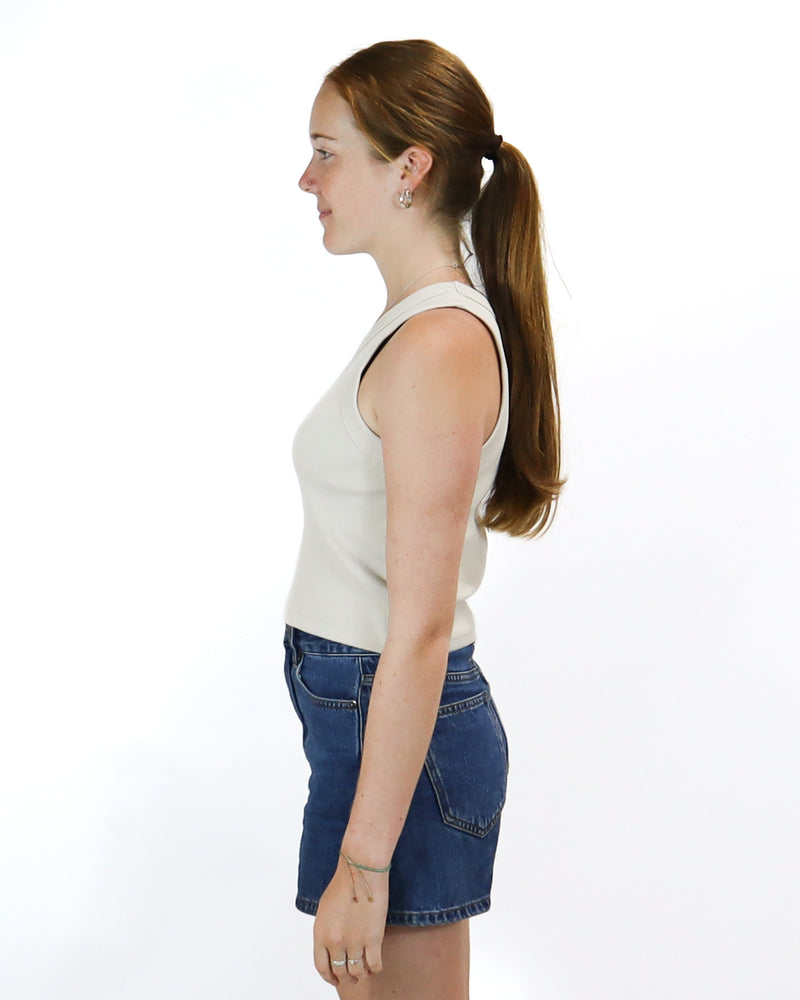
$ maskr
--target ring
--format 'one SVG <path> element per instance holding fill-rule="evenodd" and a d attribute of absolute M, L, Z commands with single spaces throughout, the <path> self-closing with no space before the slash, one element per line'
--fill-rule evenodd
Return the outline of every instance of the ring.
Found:
<path fill-rule="evenodd" d="M 363 955 L 362 957 L 356 958 L 348 958 L 347 961 L 348 964 L 353 964 L 358 963 L 363 961 Z"/>
<path fill-rule="evenodd" d="M 331 959 L 331 966 L 345 966 L 347 963 L 347 959 L 339 960 L 335 960 Z"/>

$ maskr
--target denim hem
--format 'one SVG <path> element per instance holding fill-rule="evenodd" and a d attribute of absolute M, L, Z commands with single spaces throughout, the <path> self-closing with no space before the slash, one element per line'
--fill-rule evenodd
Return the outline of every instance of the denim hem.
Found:
<path fill-rule="evenodd" d="M 421 912 L 389 911 L 386 920 L 387 926 L 412 926 L 419 927 L 434 926 L 457 922 L 487 912 L 491 905 L 490 895 L 482 899 L 470 902 L 458 907 L 437 911 Z M 295 902 L 297 909 L 309 915 L 316 915 L 319 902 L 310 900 L 298 895 Z"/>

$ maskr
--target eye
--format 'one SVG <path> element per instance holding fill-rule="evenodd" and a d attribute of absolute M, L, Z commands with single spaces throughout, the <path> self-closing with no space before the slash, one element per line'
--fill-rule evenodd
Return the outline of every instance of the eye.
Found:
<path fill-rule="evenodd" d="M 329 151 L 321 148 L 315 148 L 315 152 L 319 155 L 320 159 L 324 161 L 330 158 L 333 154 Z"/>

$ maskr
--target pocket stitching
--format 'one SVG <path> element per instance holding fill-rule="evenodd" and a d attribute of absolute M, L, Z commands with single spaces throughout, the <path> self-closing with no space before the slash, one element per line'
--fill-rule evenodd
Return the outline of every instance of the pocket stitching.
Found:
<path fill-rule="evenodd" d="M 327 698 L 314 694 L 303 680 L 301 670 L 305 658 L 305 654 L 302 651 L 293 669 L 296 683 L 302 691 L 311 701 L 316 707 L 326 708 L 335 710 L 354 711 L 358 709 L 358 701 L 351 699 L 339 699 Z"/>
<path fill-rule="evenodd" d="M 482 838 L 486 837 L 496 825 L 499 820 L 506 798 L 508 770 L 508 751 L 506 738 L 499 726 L 499 718 L 489 691 L 485 691 L 479 695 L 441 707 L 439 711 L 439 717 L 456 714 L 459 712 L 479 708 L 482 703 L 486 705 L 494 734 L 505 758 L 502 795 L 496 810 L 484 825 L 479 825 L 454 815 L 447 801 L 446 784 L 430 747 L 426 756 L 425 765 L 439 808 L 442 820 L 446 825 Z"/>

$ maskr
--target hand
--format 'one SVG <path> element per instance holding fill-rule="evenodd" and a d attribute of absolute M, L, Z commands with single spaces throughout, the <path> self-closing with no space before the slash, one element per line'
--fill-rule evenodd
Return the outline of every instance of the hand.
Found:
<path fill-rule="evenodd" d="M 384 934 L 388 907 L 388 873 L 361 872 L 350 868 L 344 858 L 340 857 L 336 872 L 320 900 L 314 926 L 314 959 L 316 968 L 325 981 L 337 987 L 340 982 L 356 982 L 382 970 L 381 947 Z"/>

